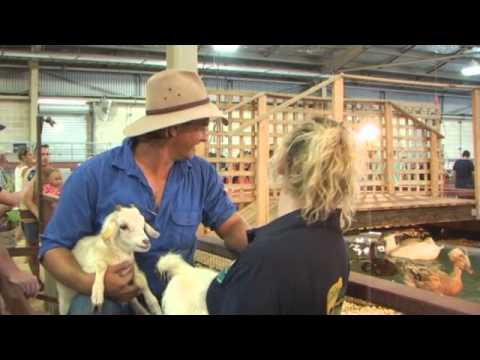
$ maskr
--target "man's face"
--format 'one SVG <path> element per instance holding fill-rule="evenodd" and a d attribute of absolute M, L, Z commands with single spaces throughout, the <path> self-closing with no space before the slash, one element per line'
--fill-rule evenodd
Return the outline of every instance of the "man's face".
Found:
<path fill-rule="evenodd" d="M 172 138 L 171 143 L 175 153 L 178 160 L 184 160 L 191 159 L 195 154 L 195 147 L 202 142 L 206 142 L 208 139 L 208 130 L 209 118 L 192 121 L 183 125 L 178 128 L 176 136 Z"/>
<path fill-rule="evenodd" d="M 41 150 L 41 156 L 42 166 L 46 167 L 47 166 L 49 165 L 49 148 L 46 148 L 42 147 Z"/>

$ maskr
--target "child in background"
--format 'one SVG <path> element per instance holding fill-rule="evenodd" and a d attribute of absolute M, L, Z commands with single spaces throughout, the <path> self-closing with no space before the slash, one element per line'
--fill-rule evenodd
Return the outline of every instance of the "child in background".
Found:
<path fill-rule="evenodd" d="M 51 168 L 47 170 L 46 175 L 45 183 L 43 186 L 43 194 L 48 196 L 53 197 L 59 198 L 60 196 L 63 185 L 63 178 L 61 173 L 59 169 Z"/>

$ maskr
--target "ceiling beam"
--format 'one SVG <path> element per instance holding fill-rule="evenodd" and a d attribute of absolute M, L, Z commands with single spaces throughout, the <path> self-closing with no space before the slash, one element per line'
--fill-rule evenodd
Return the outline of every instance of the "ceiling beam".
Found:
<path fill-rule="evenodd" d="M 326 69 L 330 69 L 333 74 L 355 59 L 368 50 L 369 46 L 367 45 L 358 45 L 344 50 L 339 53 L 339 55 L 335 56 L 332 60 L 325 64 Z"/>
<path fill-rule="evenodd" d="M 239 62 L 242 61 L 255 61 L 272 63 L 272 62 L 288 64 L 295 64 L 319 68 L 319 64 L 318 59 L 310 58 L 307 56 L 292 56 L 284 57 L 273 54 L 283 45 L 274 45 L 278 47 L 267 57 L 261 54 L 243 50 L 242 49 L 234 53 L 230 54 L 225 53 L 221 54 L 214 51 L 209 45 L 202 45 L 199 49 L 199 57 L 215 57 L 216 60 L 222 60 L 222 59 Z M 154 47 L 134 45 L 75 45 L 74 47 L 86 48 L 100 50 L 107 50 L 127 52 L 145 52 L 161 54 L 166 54 L 166 48 L 160 47 Z"/>
<path fill-rule="evenodd" d="M 445 60 L 447 61 L 443 61 L 438 64 L 434 66 L 430 69 L 425 72 L 428 74 L 430 74 L 438 70 L 450 62 L 450 60 Z M 472 46 L 474 45 L 463 45 L 465 46 L 461 46 L 459 50 L 454 53 L 453 55 L 459 55 L 464 54 L 464 53 L 474 47 Z"/>
<path fill-rule="evenodd" d="M 266 52 L 265 50 L 264 56 L 267 58 L 273 55 L 280 47 L 280 45 L 272 45 Z"/>
<path fill-rule="evenodd" d="M 414 48 L 415 48 L 416 45 L 407 45 L 406 47 L 400 50 L 400 54 L 396 55 L 393 56 L 393 57 L 386 61 L 386 63 L 392 63 L 398 59 L 399 58 L 403 56 L 408 52 Z"/>
<path fill-rule="evenodd" d="M 458 55 L 438 56 L 431 56 L 431 57 L 419 60 L 406 61 L 406 62 L 391 63 L 371 64 L 363 66 L 344 69 L 344 72 L 349 72 L 363 70 L 382 69 L 401 66 L 406 65 L 414 65 L 419 63 L 434 62 L 442 60 L 448 60 L 458 58 L 467 58 L 471 57 L 467 54 L 456 54 Z"/>
<path fill-rule="evenodd" d="M 396 56 L 400 55 L 405 57 L 409 57 L 415 59 L 422 59 L 430 57 L 431 53 L 416 50 L 412 49 L 417 45 L 408 45 L 408 47 L 412 46 L 413 47 L 406 52 L 402 54 L 402 50 L 406 49 L 406 47 L 401 49 L 396 49 L 386 48 L 381 45 L 370 45 L 369 50 L 368 48 L 368 53 L 373 54 L 391 56 Z M 328 46 L 320 45 L 320 47 L 324 47 L 328 48 Z"/>
<path fill-rule="evenodd" d="M 361 75 L 382 75 L 387 77 L 391 74 L 392 75 L 400 76 L 404 79 L 423 80 L 429 80 L 427 81 L 436 80 L 441 81 L 442 79 L 446 80 L 442 82 L 453 82 L 461 84 L 465 84 L 469 85 L 476 86 L 480 85 L 480 81 L 472 81 L 470 78 L 467 82 L 459 73 L 453 72 L 447 72 L 443 71 L 439 73 L 435 76 L 434 75 L 430 75 L 413 67 L 402 66 L 402 67 L 393 68 L 377 69 L 372 69 L 368 71 L 363 71 Z"/>
<path fill-rule="evenodd" d="M 44 46 L 42 45 L 31 45 L 31 51 L 37 53 L 42 51 Z"/>

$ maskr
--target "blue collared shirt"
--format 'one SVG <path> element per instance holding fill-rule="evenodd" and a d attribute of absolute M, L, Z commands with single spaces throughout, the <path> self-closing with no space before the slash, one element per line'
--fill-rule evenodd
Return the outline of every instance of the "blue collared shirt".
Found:
<path fill-rule="evenodd" d="M 237 211 L 236 207 L 225 192 L 222 179 L 211 164 L 198 157 L 183 161 L 177 161 L 171 169 L 160 206 L 156 209 L 154 194 L 143 173 L 134 160 L 131 139 L 126 139 L 121 146 L 101 154 L 86 162 L 71 175 L 65 184 L 60 201 L 54 215 L 42 236 L 42 243 L 39 255 L 41 259 L 50 250 L 56 248 L 73 248 L 78 240 L 85 236 L 99 233 L 104 220 L 114 209 L 116 205 L 129 206 L 133 204 L 141 211 L 147 222 L 160 232 L 160 237 L 152 240 L 152 249 L 147 253 L 135 255 L 139 266 L 146 274 L 152 291 L 158 295 L 162 294 L 165 284 L 156 274 L 155 267 L 160 256 L 170 251 L 179 252 L 187 261 L 192 262 L 196 246 L 196 229 L 200 223 L 216 230 Z"/>

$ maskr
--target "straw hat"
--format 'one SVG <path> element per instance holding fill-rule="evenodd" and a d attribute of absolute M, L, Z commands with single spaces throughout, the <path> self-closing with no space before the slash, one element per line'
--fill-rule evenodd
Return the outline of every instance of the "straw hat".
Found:
<path fill-rule="evenodd" d="M 166 70 L 152 76 L 147 82 L 146 91 L 146 115 L 125 128 L 123 133 L 128 137 L 133 137 L 177 125 L 204 118 L 217 119 L 222 119 L 225 125 L 228 123 L 226 117 L 215 105 L 211 104 L 205 86 L 197 73 L 189 71 L 171 70 Z"/>

